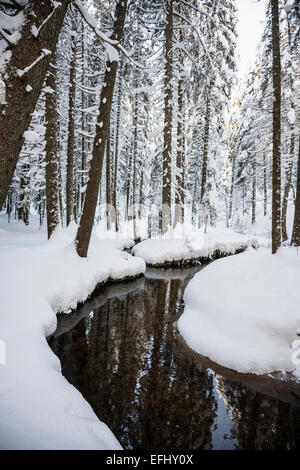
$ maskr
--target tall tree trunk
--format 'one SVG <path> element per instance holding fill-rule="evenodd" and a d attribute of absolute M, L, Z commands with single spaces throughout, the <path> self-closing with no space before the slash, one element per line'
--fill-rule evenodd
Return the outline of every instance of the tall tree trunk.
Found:
<path fill-rule="evenodd" d="M 115 139 L 114 160 L 114 173 L 113 196 L 113 205 L 115 213 L 115 231 L 118 231 L 118 221 L 117 200 L 117 191 L 118 173 L 119 151 L 119 146 L 120 124 L 121 113 L 122 93 L 122 79 L 121 75 L 122 67 L 122 61 L 121 59 L 119 74 L 118 87 L 117 104 L 116 127 Z"/>
<path fill-rule="evenodd" d="M 178 83 L 178 111 L 177 134 L 177 162 L 176 160 L 177 173 L 176 178 L 177 182 L 176 186 L 175 205 L 175 210 L 174 227 L 179 223 L 183 223 L 183 216 L 184 194 L 183 186 L 184 172 L 184 158 L 183 139 L 184 141 L 183 132 L 183 81 L 181 78 Z"/>
<path fill-rule="evenodd" d="M 107 226 L 107 230 L 111 230 L 111 155 L 110 134 L 110 127 L 109 125 L 108 132 L 107 140 L 106 155 L 106 208 Z"/>
<path fill-rule="evenodd" d="M 55 53 L 52 58 L 52 63 L 53 67 L 50 67 L 46 82 L 46 87 L 52 91 L 46 93 L 46 133 L 45 137 L 46 143 L 45 149 L 46 155 L 46 194 L 47 216 L 47 224 L 48 240 L 59 223 L 59 154 L 58 131 L 57 97 L 57 85 L 56 62 Z"/>
<path fill-rule="evenodd" d="M 68 134 L 67 157 L 67 167 L 66 202 L 66 208 L 67 212 L 66 216 L 67 226 L 74 218 L 75 193 L 74 176 L 74 157 L 75 135 L 75 96 L 76 90 L 75 86 L 76 74 L 76 55 L 77 51 L 76 44 L 76 37 L 72 36 L 71 58 L 70 69 L 70 78 L 69 101 L 69 113 Z"/>
<path fill-rule="evenodd" d="M 266 217 L 267 213 L 267 202 L 268 197 L 267 178 L 267 161 L 266 156 L 267 155 L 263 154 L 263 185 L 264 203 L 264 217 Z"/>
<path fill-rule="evenodd" d="M 206 108 L 205 121 L 204 146 L 203 156 L 202 169 L 201 191 L 200 198 L 200 203 L 202 203 L 205 192 L 207 176 L 208 153 L 209 141 L 210 126 L 211 104 L 211 82 L 208 87 L 207 96 Z"/>
<path fill-rule="evenodd" d="M 292 238 L 292 245 L 299 246 L 300 246 L 300 135 L 299 137 L 299 141 L 298 158 L 297 179 L 296 193 L 295 206 L 295 210 L 293 227 Z"/>
<path fill-rule="evenodd" d="M 82 133 L 81 142 L 81 188 L 85 187 L 86 179 L 85 172 L 87 168 L 86 139 L 85 135 L 87 131 L 86 118 L 86 114 L 85 110 L 86 106 L 86 94 L 82 88 L 81 97 L 82 108 L 81 119 L 81 129 Z M 84 87 L 86 83 L 85 76 L 85 42 L 84 27 L 84 23 L 82 19 L 82 25 L 81 48 L 82 72 L 82 83 Z M 81 213 L 83 208 L 85 196 L 85 192 L 82 192 L 80 198 L 81 198 L 80 205 Z"/>
<path fill-rule="evenodd" d="M 230 221 L 232 217 L 233 205 L 233 197 L 235 178 L 235 172 L 236 158 L 236 154 L 234 153 L 232 160 L 232 169 L 231 182 L 230 193 L 229 212 L 229 213 L 228 217 Z"/>
<path fill-rule="evenodd" d="M 93 148 L 91 164 L 89 174 L 89 180 L 87 186 L 86 195 L 83 212 L 81 218 L 79 227 L 76 238 L 76 243 L 77 253 L 82 257 L 86 257 L 87 255 L 95 214 L 102 172 L 103 160 L 108 132 L 111 108 L 118 65 L 117 61 L 111 62 L 109 59 L 106 64 L 106 71 L 104 75 L 104 83 L 106 85 L 102 87 L 100 98 L 99 111 L 96 128 L 96 133 Z M 116 3 L 116 8 L 114 16 L 115 20 L 111 39 L 121 41 L 123 34 L 127 5 L 127 0 Z"/>
<path fill-rule="evenodd" d="M 288 239 L 287 228 L 287 215 L 288 199 L 290 192 L 292 182 L 293 164 L 294 153 L 295 143 L 295 138 L 293 126 L 292 127 L 292 132 L 290 144 L 289 160 L 286 172 L 286 178 L 283 197 L 282 206 L 282 241 L 284 242 Z"/>
<path fill-rule="evenodd" d="M 278 5 L 278 0 L 271 0 L 272 24 L 272 44 L 273 64 L 272 68 L 273 76 L 273 155 L 272 184 L 272 254 L 276 253 L 281 243 L 281 147 L 281 69 L 280 46 L 279 16 Z"/>
<path fill-rule="evenodd" d="M 172 127 L 172 82 L 173 64 L 172 58 L 173 36 L 173 0 L 166 0 L 166 16 L 165 39 L 165 68 L 164 89 L 165 95 L 164 106 L 165 110 L 164 125 L 164 136 L 163 159 L 163 177 L 162 200 L 162 234 L 166 233 L 171 222 L 171 177 Z"/>
<path fill-rule="evenodd" d="M 30 0 L 24 10 L 25 20 L 20 32 L 20 39 L 15 46 L 11 46 L 11 58 L 7 67 L 6 89 L 6 103 L 0 106 L 0 209 L 4 204 L 24 141 L 24 132 L 28 129 L 33 111 L 36 105 L 48 69 L 51 56 L 47 51 L 54 52 L 59 34 L 61 29 L 69 0 L 62 0 L 54 11 L 53 2 L 42 2 L 38 0 Z M 33 27 L 39 28 L 42 25 L 37 38 L 32 34 Z M 29 93 L 26 85 L 30 85 L 32 89 Z M 48 17 L 48 21 L 44 22 Z"/>

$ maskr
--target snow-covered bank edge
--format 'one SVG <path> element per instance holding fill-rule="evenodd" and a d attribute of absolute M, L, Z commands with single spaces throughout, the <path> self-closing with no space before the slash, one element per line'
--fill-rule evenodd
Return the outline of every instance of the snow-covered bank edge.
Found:
<path fill-rule="evenodd" d="M 275 255 L 271 255 L 269 251 L 261 248 L 256 251 L 250 248 L 245 252 L 233 257 L 216 261 L 194 276 L 186 288 L 184 296 L 185 309 L 177 324 L 180 333 L 189 347 L 205 358 L 221 366 L 244 374 L 273 375 L 281 380 L 291 380 L 291 373 L 297 382 L 300 378 L 300 366 L 295 363 L 295 355 L 300 356 L 299 328 L 300 324 L 300 295 L 298 284 L 300 273 L 300 259 L 295 248 L 283 248 Z M 295 342 L 299 342 L 298 351 Z"/>
<path fill-rule="evenodd" d="M 202 356 L 189 347 L 185 340 L 178 331 L 177 322 L 175 326 L 176 330 L 174 333 L 178 342 L 184 353 L 197 368 L 199 370 L 204 370 L 211 369 L 218 375 L 231 381 L 239 383 L 255 391 L 285 402 L 299 407 L 300 399 L 300 384 L 294 374 L 290 373 L 272 373 L 260 375 L 252 373 L 240 373 L 232 369 L 227 368 L 217 363 L 212 361 L 207 357 Z"/>
<path fill-rule="evenodd" d="M 136 245 L 132 248 L 133 255 L 142 258 L 149 267 L 185 267 L 200 264 L 204 264 L 214 260 L 243 252 L 249 247 L 255 248 L 268 246 L 268 241 L 264 238 L 254 236 L 250 238 L 248 236 L 228 230 L 220 231 L 211 229 L 208 233 L 204 234 L 201 230 L 197 235 L 192 238 L 182 239 L 147 239 Z"/>
<path fill-rule="evenodd" d="M 58 312 L 69 312 L 88 298 L 99 284 L 137 277 L 145 271 L 145 264 L 143 260 L 131 256 L 122 250 L 128 246 L 128 240 L 100 240 L 93 236 L 87 260 L 77 256 L 74 244 L 74 227 L 55 233 L 51 241 L 45 242 L 45 232 L 31 228 L 26 228 L 21 224 L 13 223 L 8 227 L 1 217 L 0 224 L 1 287 L 0 308 L 0 340 L 5 346 L 5 364 L 0 364 L 0 449 L 121 449 L 120 444 L 106 425 L 100 421 L 82 395 L 62 376 L 60 362 L 51 350 L 46 340 L 56 329 Z"/>

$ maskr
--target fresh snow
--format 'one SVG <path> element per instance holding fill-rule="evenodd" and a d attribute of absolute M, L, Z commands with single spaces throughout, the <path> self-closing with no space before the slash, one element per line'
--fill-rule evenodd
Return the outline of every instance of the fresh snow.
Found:
<path fill-rule="evenodd" d="M 179 331 L 190 347 L 200 354 L 223 366 L 244 373 L 264 374 L 278 371 L 285 372 L 293 372 L 300 380 L 300 367 L 292 357 L 299 356 L 300 348 L 293 350 L 297 345 L 297 329 L 300 333 L 300 291 L 299 287 L 300 271 L 300 254 L 296 248 L 283 248 L 275 255 L 271 255 L 269 250 L 248 248 L 244 253 L 214 262 L 196 275 L 189 283 L 184 293 L 185 310 L 178 322 Z"/>
<path fill-rule="evenodd" d="M 1 264 L 0 277 L 1 291 L 0 308 L 1 322 L 0 339 L 1 345 L 5 344 L 6 364 L 0 366 L 0 448 L 5 449 L 121 449 L 119 443 L 105 424 L 99 421 L 90 406 L 76 389 L 62 376 L 60 362 L 48 346 L 46 338 L 56 330 L 56 312 L 68 312 L 70 308 L 75 308 L 78 302 L 84 302 L 98 284 L 109 279 L 121 279 L 143 273 L 145 269 L 144 261 L 120 250 L 132 244 L 132 240 L 101 240 L 94 234 L 92 238 L 88 258 L 84 259 L 77 256 L 73 242 L 76 228 L 74 224 L 67 229 L 56 231 L 50 241 L 46 241 L 45 230 L 15 222 L 7 224 L 5 215 L 0 214 L 0 248 Z"/>
<path fill-rule="evenodd" d="M 184 239 L 169 239 L 165 238 L 159 239 L 151 239 L 145 240 L 134 246 L 133 251 L 134 255 L 142 258 L 148 265 L 160 265 L 165 263 L 169 263 L 181 261 L 191 261 L 200 258 L 211 258 L 217 250 L 225 254 L 234 254 L 237 250 L 251 246 L 266 246 L 268 243 L 267 239 L 254 236 L 250 236 L 234 232 L 230 230 L 222 230 L 210 228 L 205 234 L 203 229 L 190 235 Z"/>

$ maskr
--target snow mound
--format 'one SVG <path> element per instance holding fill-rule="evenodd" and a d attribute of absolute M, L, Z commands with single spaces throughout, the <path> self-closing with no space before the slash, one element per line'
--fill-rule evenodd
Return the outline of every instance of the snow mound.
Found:
<path fill-rule="evenodd" d="M 251 246 L 267 246 L 268 242 L 266 239 L 259 238 L 255 236 L 251 237 L 228 230 L 222 231 L 211 229 L 205 234 L 202 230 L 186 239 L 151 239 L 145 240 L 134 246 L 132 251 L 134 255 L 142 258 L 148 265 L 160 265 L 165 263 L 169 263 L 181 261 L 191 261 L 200 258 L 210 259 L 218 251 L 224 254 L 234 254 L 237 250 Z"/>
<path fill-rule="evenodd" d="M 216 261 L 197 274 L 189 283 L 184 294 L 185 310 L 178 322 L 179 331 L 190 347 L 200 354 L 223 366 L 244 373 L 264 374 L 277 371 L 293 372 L 300 379 L 300 370 L 294 358 L 297 351 L 293 350 L 300 324 L 300 292 L 299 288 L 300 270 L 300 256 L 295 248 L 283 248 L 275 255 L 271 255 L 268 250 L 262 248 L 257 251 L 250 248 L 246 252 L 232 257 Z"/>
<path fill-rule="evenodd" d="M 45 241 L 45 232 L 31 227 L 25 228 L 24 224 L 4 222 L 4 217 L 0 216 L 0 255 L 1 259 L 0 278 L 1 291 L 0 308 L 0 342 L 5 346 L 6 364 L 0 364 L 0 449 L 121 449 L 120 445 L 108 427 L 97 418 L 92 409 L 82 396 L 61 374 L 60 362 L 48 346 L 46 337 L 56 330 L 56 311 L 65 312 L 86 300 L 98 283 L 103 282 L 110 278 L 119 280 L 129 276 L 135 276 L 145 271 L 145 264 L 143 260 L 135 258 L 120 250 L 128 245 L 128 240 L 122 241 L 99 240 L 94 233 L 87 259 L 78 258 L 73 241 L 76 227 L 72 225 L 67 229 L 56 231 L 50 241 Z"/>

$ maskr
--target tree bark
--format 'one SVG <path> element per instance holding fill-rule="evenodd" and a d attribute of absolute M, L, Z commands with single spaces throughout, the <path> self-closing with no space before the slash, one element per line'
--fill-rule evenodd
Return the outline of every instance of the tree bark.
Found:
<path fill-rule="evenodd" d="M 111 230 L 111 155 L 110 134 L 110 127 L 109 125 L 108 132 L 107 140 L 106 153 L 106 206 L 107 226 L 107 230 Z"/>
<path fill-rule="evenodd" d="M 76 74 L 76 37 L 72 36 L 71 58 L 70 69 L 70 78 L 69 101 L 69 113 L 68 134 L 67 157 L 67 174 L 66 197 L 66 208 L 67 212 L 66 216 L 67 226 L 74 218 L 75 195 L 74 178 L 74 155 L 75 133 L 75 94 L 76 90 L 75 86 Z"/>
<path fill-rule="evenodd" d="M 162 234 L 166 233 L 171 222 L 171 163 L 172 141 L 172 78 L 173 68 L 172 57 L 173 35 L 173 0 L 166 0 L 166 17 L 165 40 L 165 68 L 164 89 L 165 95 L 164 106 L 165 110 L 164 125 L 164 136 L 163 159 L 163 178 L 162 201 L 163 208 L 162 217 Z"/>
<path fill-rule="evenodd" d="M 103 161 L 110 120 L 110 115 L 116 77 L 118 62 L 108 60 L 106 63 L 106 71 L 104 75 L 104 82 L 105 86 L 103 86 L 100 97 L 99 112 L 96 128 L 96 135 L 94 140 L 91 164 L 89 174 L 89 180 L 87 186 L 85 202 L 76 239 L 76 247 L 78 255 L 85 258 L 87 255 L 94 219 L 102 172 Z M 127 0 L 116 3 L 115 20 L 111 39 L 121 41 L 123 34 L 125 20 L 127 7 Z"/>
<path fill-rule="evenodd" d="M 286 180 L 284 190 L 282 205 L 282 241 L 284 242 L 288 239 L 287 228 L 287 215 L 288 199 L 290 192 L 292 181 L 293 165 L 293 161 L 295 145 L 295 137 L 293 127 L 292 129 L 292 133 L 291 137 L 289 157 L 288 166 L 286 172 Z"/>
<path fill-rule="evenodd" d="M 69 1 L 70 0 L 61 0 L 61 4 L 50 17 L 49 16 L 53 10 L 53 3 L 49 1 L 29 0 L 28 4 L 24 9 L 25 20 L 20 32 L 20 39 L 16 45 L 12 47 L 11 52 L 12 56 L 7 67 L 4 79 L 6 86 L 6 103 L 0 106 L 0 208 L 3 207 L 24 141 L 23 133 L 28 129 L 33 111 L 36 105 L 48 69 L 51 56 L 47 51 L 54 52 Z M 42 27 L 37 38 L 32 34 L 32 26 L 39 28 L 48 17 L 49 18 Z M 27 85 L 31 86 L 32 90 L 27 92 Z M 39 61 L 32 65 L 40 57 Z M 23 72 L 17 73 L 18 70 Z"/>
<path fill-rule="evenodd" d="M 183 186 L 184 172 L 184 158 L 183 139 L 184 141 L 183 132 L 183 81 L 184 80 L 180 79 L 178 85 L 178 111 L 177 134 L 177 163 L 176 161 L 177 173 L 176 180 L 177 180 L 175 200 L 175 212 L 174 227 L 179 223 L 183 223 L 183 216 L 184 194 Z"/>
<path fill-rule="evenodd" d="M 46 194 L 47 216 L 47 224 L 48 240 L 51 236 L 51 235 L 59 223 L 59 154 L 58 131 L 57 97 L 57 85 L 56 62 L 56 58 L 53 54 L 52 66 L 49 71 L 46 82 L 46 87 L 52 90 L 46 93 L 46 133 L 45 137 L 46 143 L 45 149 L 46 155 Z"/>
<path fill-rule="evenodd" d="M 267 178 L 267 161 L 265 153 L 263 156 L 263 184 L 264 202 L 264 217 L 266 217 L 267 213 L 267 201 L 268 197 Z"/>
<path fill-rule="evenodd" d="M 292 237 L 292 245 L 299 246 L 300 246 L 300 135 L 299 138 L 299 143 L 298 158 L 297 179 L 296 194 L 294 219 Z"/>
<path fill-rule="evenodd" d="M 272 68 L 273 78 L 273 158 L 272 181 L 272 254 L 276 253 L 281 243 L 281 147 L 281 70 L 280 47 L 279 15 L 278 6 L 278 0 L 271 0 L 272 24 L 272 46 L 273 64 Z"/>
<path fill-rule="evenodd" d="M 117 108 L 116 123 L 115 146 L 114 153 L 114 173 L 113 196 L 113 205 L 115 213 L 115 231 L 118 231 L 118 222 L 117 199 L 117 189 L 118 173 L 119 151 L 119 145 L 120 123 L 121 113 L 122 91 L 122 81 L 121 72 L 122 68 L 120 63 L 119 79 L 118 84 Z"/>
<path fill-rule="evenodd" d="M 203 156 L 202 169 L 201 191 L 200 198 L 200 203 L 202 203 L 205 192 L 207 176 L 208 151 L 209 141 L 210 125 L 211 103 L 211 84 L 209 84 L 207 95 L 206 111 L 205 120 L 204 146 Z"/>

